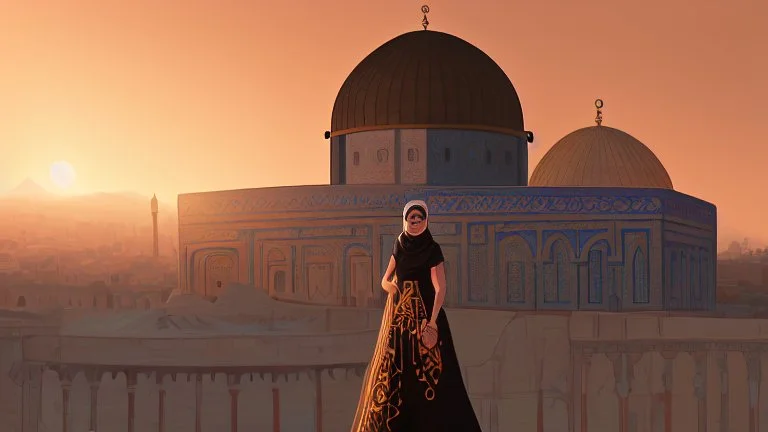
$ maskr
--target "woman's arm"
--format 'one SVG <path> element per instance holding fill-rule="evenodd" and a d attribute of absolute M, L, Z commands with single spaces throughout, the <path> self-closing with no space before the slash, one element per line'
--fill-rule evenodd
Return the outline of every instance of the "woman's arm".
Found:
<path fill-rule="evenodd" d="M 394 275 L 395 267 L 396 269 L 396 263 L 393 255 L 392 257 L 391 255 L 388 266 L 385 272 L 381 282 L 381 286 L 386 292 L 391 293 L 396 289 L 396 286 L 391 280 Z"/>
<path fill-rule="evenodd" d="M 444 302 L 445 294 L 445 274 L 444 263 L 441 263 L 436 266 L 431 268 L 431 278 L 435 291 L 435 297 L 433 306 L 431 319 L 429 323 L 434 326 L 436 325 L 436 321 L 441 308 Z"/>

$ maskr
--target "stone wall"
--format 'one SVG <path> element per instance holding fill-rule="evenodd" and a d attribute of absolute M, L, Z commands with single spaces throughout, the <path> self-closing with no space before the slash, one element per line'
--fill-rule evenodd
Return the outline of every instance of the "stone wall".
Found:
<path fill-rule="evenodd" d="M 674 431 L 699 431 L 699 418 L 712 430 L 749 430 L 750 417 L 762 427 L 768 427 L 768 418 L 753 413 L 768 410 L 768 400 L 749 388 L 765 390 L 768 382 L 759 372 L 768 357 L 768 321 L 660 315 L 653 313 L 614 314 L 579 312 L 565 314 L 524 312 L 447 310 L 466 383 L 477 414 L 485 432 L 522 431 L 568 431 L 571 424 L 574 431 L 599 430 L 619 431 L 624 424 L 632 432 L 662 432 L 664 422 L 670 422 Z M 239 424 L 241 429 L 272 430 L 273 388 L 279 389 L 281 432 L 314 430 L 316 382 L 312 375 L 291 373 L 276 376 L 243 376 L 239 386 Z M 361 386 L 360 377 L 351 370 L 336 369 L 322 374 L 323 432 L 346 430 L 350 425 Z M 165 376 L 167 431 L 192 429 L 195 423 L 197 374 Z M 213 376 L 203 371 L 200 380 L 202 398 L 201 421 L 204 432 L 226 430 L 230 417 L 229 381 L 223 373 Z M 125 430 L 128 385 L 124 373 L 103 375 L 98 395 L 99 431 Z M 153 430 L 158 420 L 158 384 L 153 374 L 136 379 L 136 430 Z M 49 430 L 60 430 L 62 388 L 57 374 L 51 371 L 43 373 L 41 420 Z M 70 398 L 72 430 L 86 430 L 90 416 L 90 386 L 83 373 L 73 379 Z M 22 393 L 18 384 L 9 384 L 8 372 L 4 372 L 0 388 L 5 407 L 19 406 Z M 10 409 L 0 420 L 12 432 L 21 422 Z M 22 354 L 3 345 L 3 368 L 7 371 L 13 358 Z M 366 353 L 372 352 L 373 336 L 362 344 Z M 665 397 L 671 402 L 670 417 L 664 415 Z M 189 354 L 180 349 L 178 357 L 189 358 Z M 173 362 L 157 358 L 158 365 Z M 347 357 L 339 352 L 339 362 Z"/>

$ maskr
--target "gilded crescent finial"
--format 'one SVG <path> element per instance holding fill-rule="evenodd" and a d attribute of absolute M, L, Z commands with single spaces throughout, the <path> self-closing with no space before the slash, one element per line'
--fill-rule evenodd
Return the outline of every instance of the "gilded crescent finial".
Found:
<path fill-rule="evenodd" d="M 601 127 L 602 119 L 602 113 L 601 109 L 603 108 L 604 104 L 602 99 L 597 99 L 595 102 L 595 106 L 597 110 L 595 121 L 599 127 L 600 125 Z"/>

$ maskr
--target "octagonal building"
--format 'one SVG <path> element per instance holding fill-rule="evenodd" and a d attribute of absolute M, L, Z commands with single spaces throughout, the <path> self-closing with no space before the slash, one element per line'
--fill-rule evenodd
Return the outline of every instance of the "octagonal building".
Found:
<path fill-rule="evenodd" d="M 399 35 L 363 58 L 341 85 L 330 118 L 330 185 L 262 188 L 179 195 L 180 289 L 214 299 L 231 283 L 249 285 L 280 301 L 364 308 L 381 308 L 386 297 L 379 284 L 396 237 L 402 231 L 401 210 L 410 199 L 425 199 L 430 209 L 430 230 L 444 251 L 447 283 L 446 308 L 530 310 L 606 310 L 611 311 L 686 310 L 707 311 L 715 308 L 716 206 L 674 190 L 670 175 L 648 146 L 623 131 L 600 124 L 580 129 L 564 137 L 550 149 L 528 179 L 528 148 L 534 134 L 525 130 L 521 103 L 514 86 L 500 66 L 478 48 L 454 35 L 426 30 Z"/>

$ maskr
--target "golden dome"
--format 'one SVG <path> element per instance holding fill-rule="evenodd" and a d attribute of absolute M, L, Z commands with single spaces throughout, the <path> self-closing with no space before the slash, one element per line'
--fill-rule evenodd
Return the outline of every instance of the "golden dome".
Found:
<path fill-rule="evenodd" d="M 355 67 L 340 88 L 333 107 L 331 136 L 370 130 L 400 128 L 441 128 L 479 130 L 525 136 L 522 110 L 518 96 L 510 80 L 497 63 L 477 47 L 455 36 L 441 32 L 420 30 L 403 34 L 387 42 L 372 52 Z"/>
<path fill-rule="evenodd" d="M 672 181 L 663 165 L 651 150 L 632 136 L 620 130 L 604 126 L 594 126 L 577 130 L 569 134 L 556 143 L 544 156 L 535 169 L 529 181 L 529 186 L 590 187 L 673 188 Z"/>

